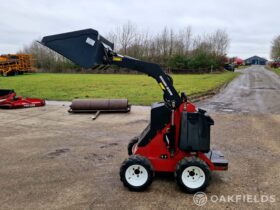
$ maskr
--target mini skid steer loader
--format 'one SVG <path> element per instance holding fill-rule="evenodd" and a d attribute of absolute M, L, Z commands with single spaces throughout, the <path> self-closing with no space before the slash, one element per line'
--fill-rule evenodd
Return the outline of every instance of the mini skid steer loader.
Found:
<path fill-rule="evenodd" d="M 128 145 L 128 153 L 129 157 L 123 162 L 120 168 L 120 178 L 124 185 L 133 191 L 140 191 L 146 189 L 152 182 L 155 172 L 170 172 L 174 173 L 176 182 L 182 190 L 191 193 L 202 191 L 209 185 L 211 171 L 218 171 L 227 170 L 228 166 L 228 162 L 220 152 L 215 150 L 210 150 L 210 127 L 215 122 L 208 116 L 204 110 L 196 108 L 195 105 L 189 102 L 185 93 L 179 94 L 174 88 L 172 78 L 164 72 L 160 66 L 154 63 L 145 62 L 131 57 L 120 55 L 113 50 L 114 44 L 110 42 L 100 35 L 97 30 L 89 29 L 82 30 L 43 37 L 41 43 L 45 46 L 64 56 L 79 65 L 85 68 L 93 68 L 97 66 L 104 69 L 110 65 L 114 65 L 138 71 L 152 77 L 156 80 L 163 92 L 163 102 L 153 103 L 151 109 L 150 122 L 140 135 L 132 139 Z"/>

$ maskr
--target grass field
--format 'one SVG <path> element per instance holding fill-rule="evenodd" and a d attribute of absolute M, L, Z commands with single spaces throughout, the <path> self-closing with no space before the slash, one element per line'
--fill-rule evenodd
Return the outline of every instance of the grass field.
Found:
<path fill-rule="evenodd" d="M 236 68 L 239 70 L 240 70 L 248 68 L 248 66 L 244 65 L 242 65 Z"/>
<path fill-rule="evenodd" d="M 0 89 L 14 89 L 17 93 L 19 95 L 26 97 L 37 97 L 49 100 L 64 100 L 69 101 L 75 98 L 128 98 L 131 104 L 149 105 L 153 102 L 162 100 L 162 92 L 158 85 L 154 79 L 145 75 L 137 75 L 131 74 L 127 75 L 121 74 L 60 74 L 39 73 L 35 74 L 20 75 L 13 77 L 0 77 Z M 225 72 L 226 73 L 191 75 L 173 75 L 174 84 L 178 91 L 186 91 L 187 95 L 193 97 L 198 96 L 217 89 L 237 76 L 237 73 Z"/>
<path fill-rule="evenodd" d="M 278 69 L 273 69 L 273 71 L 277 73 L 279 76 L 280 74 L 280 68 L 276 68 Z"/>
<path fill-rule="evenodd" d="M 280 68 L 271 68 L 270 66 L 266 66 L 266 70 L 267 69 L 276 73 L 279 75 L 280 75 Z"/>

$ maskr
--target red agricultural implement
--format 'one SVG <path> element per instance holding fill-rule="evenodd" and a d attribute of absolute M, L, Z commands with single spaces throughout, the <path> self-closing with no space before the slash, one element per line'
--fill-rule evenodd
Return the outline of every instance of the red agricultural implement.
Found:
<path fill-rule="evenodd" d="M 20 96 L 16 96 L 16 93 L 12 90 L 11 90 L 4 89 L 0 90 L 0 108 L 12 109 L 17 108 L 26 108 L 33 107 L 44 106 L 45 104 L 45 100 L 34 98 L 24 98 Z"/>

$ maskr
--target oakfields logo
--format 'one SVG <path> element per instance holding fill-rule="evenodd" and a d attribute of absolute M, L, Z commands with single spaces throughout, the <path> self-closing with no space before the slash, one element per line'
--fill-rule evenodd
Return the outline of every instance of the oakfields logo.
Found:
<path fill-rule="evenodd" d="M 195 193 L 193 197 L 193 201 L 196 205 L 201 206 L 205 205 L 207 202 L 207 195 L 205 193 L 201 192 L 196 192 L 198 193 Z"/>
<path fill-rule="evenodd" d="M 205 193 L 201 192 L 197 192 L 193 197 L 193 201 L 196 205 L 201 206 L 205 205 L 209 199 L 209 202 L 217 203 L 221 202 L 226 203 L 236 203 L 240 202 L 253 203 L 271 203 L 276 202 L 276 196 L 274 195 L 252 195 L 248 194 L 240 195 L 242 194 L 236 195 L 219 195 L 221 196 L 215 195 L 207 196 Z"/>

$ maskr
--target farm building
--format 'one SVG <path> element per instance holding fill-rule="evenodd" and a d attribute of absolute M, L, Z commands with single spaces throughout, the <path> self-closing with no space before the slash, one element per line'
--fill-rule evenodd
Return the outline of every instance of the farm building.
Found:
<path fill-rule="evenodd" d="M 267 61 L 266 59 L 258 56 L 253 56 L 244 60 L 244 63 L 248 65 L 248 64 L 251 65 L 249 64 L 256 65 L 265 65 Z"/>

